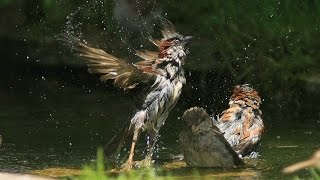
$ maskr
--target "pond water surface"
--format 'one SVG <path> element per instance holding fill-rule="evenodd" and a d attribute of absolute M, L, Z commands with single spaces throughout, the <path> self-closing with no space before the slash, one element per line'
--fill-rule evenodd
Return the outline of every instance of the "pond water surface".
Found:
<path fill-rule="evenodd" d="M 135 98 L 132 93 L 126 93 L 112 87 L 112 83 L 106 86 L 99 83 L 98 78 L 90 75 L 86 75 L 85 68 L 71 73 L 69 68 L 57 71 L 50 69 L 43 69 L 35 71 L 27 66 L 13 66 L 11 75 L 0 80 L 5 84 L 1 86 L 0 103 L 0 133 L 3 137 L 3 143 L 0 149 L 0 171 L 39 174 L 47 176 L 61 177 L 79 174 L 79 170 L 86 164 L 95 163 L 97 147 L 102 147 L 120 126 L 125 121 L 130 117 L 134 107 Z M 252 179 L 276 179 L 291 178 L 292 176 L 283 175 L 280 171 L 284 167 L 294 162 L 308 158 L 319 146 L 319 124 L 303 123 L 290 123 L 291 121 L 275 114 L 271 111 L 264 111 L 265 116 L 264 120 L 267 128 L 261 143 L 259 158 L 250 162 L 244 167 L 232 170 L 210 169 L 199 169 L 200 176 L 205 178 L 220 177 L 242 177 Z M 186 103 L 186 99 L 182 98 L 170 115 L 161 132 L 158 151 L 155 158 L 157 162 L 163 162 L 180 153 L 177 141 L 179 130 L 180 117 L 185 109 L 194 105 Z M 187 168 L 180 164 L 170 164 L 157 166 L 170 172 L 174 177 L 187 177 L 193 174 L 193 169 Z M 303 178 L 309 175 L 308 171 L 302 171 L 296 174 Z M 301 113 L 301 118 L 311 117 Z M 313 118 L 319 118 L 315 114 Z"/>

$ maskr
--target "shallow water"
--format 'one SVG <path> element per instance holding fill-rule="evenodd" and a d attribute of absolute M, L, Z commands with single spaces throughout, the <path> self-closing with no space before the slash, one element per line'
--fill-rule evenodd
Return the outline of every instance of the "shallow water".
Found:
<path fill-rule="evenodd" d="M 1 100 L 0 107 L 0 133 L 3 137 L 3 143 L 0 149 L 0 171 L 11 172 L 20 172 L 38 174 L 47 176 L 60 177 L 77 175 L 84 164 L 94 163 L 97 148 L 102 147 L 120 126 L 123 122 L 127 120 L 133 112 L 136 92 L 125 93 L 115 88 L 110 84 L 106 85 L 100 84 L 97 77 L 86 74 L 85 69 L 71 72 L 69 67 L 58 71 L 48 69 L 38 70 L 30 69 L 26 67 L 13 67 L 13 72 L 9 78 L 3 78 L 6 86 L 1 86 L 0 93 Z M 204 178 L 239 177 L 254 179 L 266 179 L 287 178 L 292 177 L 281 174 L 281 168 L 294 162 L 308 158 L 319 146 L 320 131 L 319 124 L 298 123 L 287 123 L 291 120 L 285 120 L 272 114 L 275 112 L 264 111 L 267 130 L 261 143 L 259 159 L 248 162 L 246 166 L 232 170 L 210 169 L 199 169 L 199 175 Z M 156 162 L 167 162 L 170 157 L 180 153 L 177 143 L 180 122 L 178 117 L 182 115 L 185 108 L 193 105 L 182 98 L 170 115 L 161 133 L 158 150 L 156 154 Z M 174 176 L 180 178 L 187 178 L 194 174 L 194 169 L 186 168 L 183 163 L 168 163 L 164 165 L 157 165 L 158 169 L 163 169 L 170 172 Z M 308 171 L 302 171 L 297 174 L 302 177 L 308 176 Z M 306 118 L 303 113 L 300 118 Z M 159 175 L 164 174 L 159 171 Z"/>
<path fill-rule="evenodd" d="M 96 146 L 93 142 L 89 146 L 79 145 L 55 145 L 57 146 L 47 145 L 23 145 L 6 143 L 1 147 L 0 166 L 0 171 L 11 172 L 21 172 L 54 177 L 62 177 L 66 176 L 79 175 L 81 167 L 85 164 L 91 164 L 95 162 Z M 304 159 L 309 156 L 312 151 L 316 150 L 317 146 L 314 142 L 316 139 L 309 136 L 320 137 L 320 132 L 312 131 L 298 130 L 300 131 L 291 131 L 288 133 L 277 133 L 278 138 L 271 134 L 266 134 L 262 143 L 260 151 L 261 156 L 257 159 L 247 162 L 246 166 L 232 170 L 210 169 L 199 169 L 199 174 L 203 177 L 248 177 L 258 179 L 271 179 L 288 177 L 280 173 L 282 168 L 291 163 Z M 190 168 L 186 168 L 184 163 L 175 163 L 169 162 L 164 165 L 157 165 L 157 168 L 171 173 L 174 177 L 190 177 L 194 175 L 194 169 Z M 304 140 L 293 142 L 290 137 L 298 135 Z M 169 155 L 162 151 L 157 154 L 161 157 L 157 160 L 162 162 L 161 156 Z M 303 171 L 297 174 L 303 177 L 308 175 L 308 171 Z M 178 148 L 174 148 L 170 152 L 179 152 Z M 161 171 L 160 175 L 164 173 Z"/>

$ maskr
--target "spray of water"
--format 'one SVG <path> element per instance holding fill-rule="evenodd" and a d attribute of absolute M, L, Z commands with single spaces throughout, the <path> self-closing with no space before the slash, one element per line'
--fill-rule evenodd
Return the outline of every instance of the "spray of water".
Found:
<path fill-rule="evenodd" d="M 66 17 L 66 21 L 64 29 L 55 37 L 72 49 L 80 42 L 83 42 L 87 44 L 86 38 L 86 33 L 91 30 L 91 27 L 97 28 L 95 27 L 101 28 L 102 32 L 96 35 L 100 37 L 110 36 L 114 38 L 119 38 L 129 52 L 136 52 L 137 48 L 130 42 L 128 36 L 132 34 L 130 27 L 128 24 L 122 22 L 116 17 L 114 12 L 111 16 L 109 12 L 104 12 L 104 7 L 108 6 L 110 8 L 111 5 L 103 1 L 99 1 L 91 2 L 88 1 L 87 3 L 80 6 Z M 153 42 L 152 34 L 153 35 L 156 24 L 160 24 L 160 26 L 166 26 L 172 23 L 165 18 L 165 17 L 161 15 L 160 11 L 157 11 L 157 5 L 156 0 L 154 0 L 149 14 L 147 16 L 142 14 L 141 10 L 143 5 L 140 0 L 137 0 L 135 4 L 135 11 L 136 15 L 134 19 L 130 19 L 136 27 L 137 33 L 145 40 Z M 124 158 L 123 153 L 127 154 L 128 149 L 123 148 L 116 157 L 116 163 L 121 163 Z M 115 8 L 117 7 L 117 3 L 122 2 L 126 3 L 127 0 L 115 0 Z M 99 14 L 98 19 L 95 19 L 91 17 L 94 14 Z M 155 150 L 154 153 L 157 154 L 159 148 L 154 146 Z M 89 39 L 87 38 L 90 44 L 92 40 L 97 37 L 91 38 Z M 146 140 L 146 144 L 150 143 L 150 138 Z M 111 28 L 115 29 L 114 32 L 109 32 Z M 115 39 L 107 39 L 107 41 L 111 41 Z M 143 48 L 143 45 L 140 45 L 139 48 Z M 116 35 L 114 36 L 109 34 L 113 33 Z M 124 18 L 128 20 L 130 18 L 126 17 Z M 114 24 L 110 24 L 111 21 Z M 161 137 L 159 136 L 157 139 Z"/>
<path fill-rule="evenodd" d="M 82 34 L 81 27 L 82 23 L 78 21 L 76 21 L 76 18 L 75 18 L 82 9 L 82 7 L 77 7 L 79 8 L 75 11 L 69 14 L 66 18 L 65 28 L 57 35 L 56 34 L 56 38 L 65 44 L 71 46 L 72 49 L 74 45 L 75 44 L 81 40 Z"/>

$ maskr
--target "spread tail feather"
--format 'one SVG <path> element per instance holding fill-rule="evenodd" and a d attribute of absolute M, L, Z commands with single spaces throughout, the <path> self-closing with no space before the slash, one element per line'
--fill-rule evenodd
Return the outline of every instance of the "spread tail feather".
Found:
<path fill-rule="evenodd" d="M 144 121 L 147 115 L 145 110 L 141 110 L 143 111 L 138 111 L 133 118 L 124 125 L 111 139 L 107 144 L 104 149 L 106 157 L 107 160 L 113 163 L 117 161 L 117 157 L 120 152 L 120 150 L 124 143 L 127 137 L 128 138 L 133 132 L 133 137 L 132 141 L 135 142 L 139 139 L 138 138 L 139 134 L 144 123 Z"/>
<path fill-rule="evenodd" d="M 129 126 L 128 123 L 125 123 L 125 125 L 111 138 L 107 144 L 104 149 L 104 152 L 107 160 L 113 163 L 116 162 L 118 154 L 120 153 L 120 150 L 124 143 L 126 139 L 130 134 Z"/>

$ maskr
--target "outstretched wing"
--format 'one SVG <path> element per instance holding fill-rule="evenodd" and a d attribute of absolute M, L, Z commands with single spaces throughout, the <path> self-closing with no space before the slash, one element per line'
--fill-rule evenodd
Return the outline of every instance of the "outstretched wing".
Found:
<path fill-rule="evenodd" d="M 123 60 L 115 57 L 111 55 L 100 49 L 93 48 L 86 45 L 80 42 L 77 47 L 80 56 L 85 58 L 91 62 L 88 65 L 88 71 L 91 73 L 95 73 L 102 74 L 101 81 L 114 80 L 114 84 L 119 87 L 125 89 L 131 89 L 135 87 L 140 83 L 146 83 L 156 77 L 154 71 L 145 71 L 146 68 L 143 68 L 136 64 L 130 64 Z"/>

